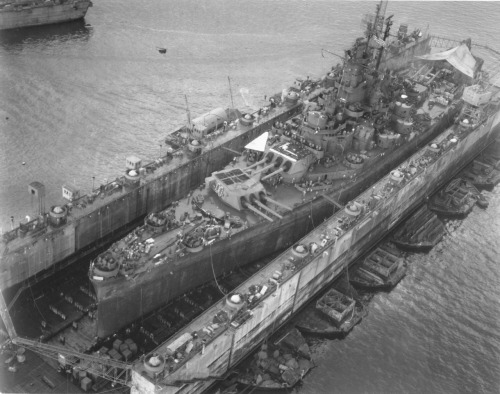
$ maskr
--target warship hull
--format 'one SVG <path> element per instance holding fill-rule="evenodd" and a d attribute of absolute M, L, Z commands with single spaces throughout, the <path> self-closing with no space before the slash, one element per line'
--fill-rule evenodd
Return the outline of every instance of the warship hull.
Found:
<path fill-rule="evenodd" d="M 135 364 L 132 374 L 132 393 L 151 393 L 155 392 L 170 393 L 195 393 L 202 392 L 210 387 L 216 378 L 222 376 L 250 353 L 256 346 L 297 312 L 315 295 L 344 271 L 348 265 L 367 252 L 421 203 L 424 198 L 435 191 L 469 162 L 499 134 L 500 113 L 496 113 L 422 169 L 403 185 L 387 193 L 381 201 L 335 241 L 331 241 L 323 246 L 311 256 L 306 257 L 298 269 L 291 270 L 270 295 L 253 308 L 249 319 L 236 326 L 222 329 L 198 350 L 193 350 L 186 360 L 152 379 L 145 374 L 141 363 Z M 222 300 L 170 340 L 155 350 L 159 353 L 173 345 L 183 333 L 192 332 L 210 322 L 212 316 L 224 307 Z M 238 288 L 236 292 L 245 293 L 258 275 L 262 281 L 289 260 L 291 255 L 290 249 Z M 303 245 L 319 238 L 337 225 L 339 217 L 335 215 L 300 241 Z M 359 196 L 357 200 L 370 198 L 370 190 Z M 376 184 L 388 184 L 385 177 Z M 445 133 L 450 136 L 454 130 L 450 130 Z"/>
<path fill-rule="evenodd" d="M 335 208 L 332 200 L 342 203 L 349 201 L 378 180 L 428 142 L 448 128 L 454 121 L 462 106 L 458 104 L 450 107 L 434 125 L 410 141 L 387 154 L 375 165 L 368 169 L 355 181 L 349 182 L 340 190 L 326 197 L 322 195 L 297 207 L 290 213 L 271 223 L 264 222 L 234 235 L 230 238 L 219 242 L 196 253 L 190 253 L 173 262 L 158 266 L 137 276 L 126 279 L 122 275 L 94 283 L 97 299 L 97 337 L 105 337 L 149 312 L 204 283 L 214 280 L 216 276 L 284 249 L 305 235 L 331 215 Z"/>
<path fill-rule="evenodd" d="M 93 4 L 87 0 L 78 0 L 76 1 L 71 1 L 56 5 L 53 1 L 48 4 L 44 3 L 39 5 L 24 5 L 20 8 L 6 8 L 0 9 L 0 30 L 19 28 L 23 27 L 45 25 L 66 22 L 80 19 L 84 17 L 88 9 Z"/>

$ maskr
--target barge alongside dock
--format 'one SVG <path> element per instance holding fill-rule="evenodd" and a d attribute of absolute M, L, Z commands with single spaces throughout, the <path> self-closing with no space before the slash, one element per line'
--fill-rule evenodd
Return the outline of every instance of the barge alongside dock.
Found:
<path fill-rule="evenodd" d="M 334 288 L 331 288 L 316 301 L 315 305 L 304 309 L 294 320 L 295 326 L 303 333 L 320 337 L 337 338 L 344 338 L 362 319 L 367 313 L 362 303 Z"/>
<path fill-rule="evenodd" d="M 456 178 L 451 181 L 443 188 L 431 197 L 428 203 L 428 206 L 430 210 L 443 217 L 448 218 L 463 219 L 470 213 L 476 204 L 477 198 L 473 191 L 468 188 L 465 181 L 459 178 Z"/>
<path fill-rule="evenodd" d="M 446 229 L 442 221 L 432 212 L 424 204 L 409 218 L 400 226 L 396 230 L 391 236 L 391 240 L 400 250 L 415 252 L 428 252 L 442 239 L 446 232 Z"/>
<path fill-rule="evenodd" d="M 392 248 L 384 244 L 377 248 L 366 257 L 354 273 L 350 279 L 350 283 L 357 288 L 372 291 L 388 291 L 395 287 L 400 280 L 405 276 L 407 268 L 403 258 L 398 250 Z"/>

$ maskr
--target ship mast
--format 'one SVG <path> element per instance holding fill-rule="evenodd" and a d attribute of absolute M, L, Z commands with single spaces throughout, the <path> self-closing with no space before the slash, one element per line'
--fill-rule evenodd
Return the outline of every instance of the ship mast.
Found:
<path fill-rule="evenodd" d="M 191 117 L 188 103 L 187 96 L 186 94 L 185 96 L 186 110 L 188 125 L 189 128 L 191 128 Z"/>
<path fill-rule="evenodd" d="M 374 36 L 378 37 L 382 35 L 382 33 L 384 18 L 387 6 L 387 0 L 381 0 L 379 4 L 376 7 L 376 11 L 375 15 L 366 15 L 366 21 L 368 25 L 368 28 L 366 32 L 367 40 L 365 51 L 365 54 L 367 54 L 372 37 Z"/>
<path fill-rule="evenodd" d="M 379 67 L 386 44 L 386 40 L 389 36 L 390 30 L 393 23 L 391 19 L 394 16 L 392 15 L 385 19 L 386 27 L 383 38 L 383 43 L 380 43 L 381 47 L 378 54 L 375 69 L 377 71 Z"/>
<path fill-rule="evenodd" d="M 231 100 L 231 109 L 235 110 L 234 109 L 234 105 L 233 96 L 231 85 L 231 81 L 229 76 L 228 75 L 228 80 L 230 96 Z"/>

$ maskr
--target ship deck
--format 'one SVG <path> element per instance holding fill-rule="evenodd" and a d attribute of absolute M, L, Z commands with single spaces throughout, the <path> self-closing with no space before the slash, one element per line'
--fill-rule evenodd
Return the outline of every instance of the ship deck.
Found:
<path fill-rule="evenodd" d="M 230 231 L 222 231 L 218 240 L 222 240 L 266 220 L 273 221 L 278 216 L 286 214 L 287 209 L 275 205 L 271 202 L 266 206 L 276 214 L 264 211 L 265 218 L 247 209 L 240 211 L 224 203 L 208 183 L 193 191 L 186 197 L 175 202 L 175 217 L 180 226 L 158 235 L 154 234 L 147 229 L 141 234 L 135 237 L 136 242 L 131 242 L 129 238 L 125 238 L 112 245 L 106 253 L 110 253 L 117 259 L 121 261 L 126 254 L 133 251 L 137 252 L 137 242 L 145 243 L 148 238 L 154 240 L 148 253 L 143 252 L 135 255 L 139 256 L 137 261 L 129 261 L 130 267 L 134 267 L 127 271 L 126 278 L 132 278 L 146 271 L 153 269 L 155 265 L 161 264 L 177 255 L 181 257 L 184 251 L 180 249 L 176 242 L 182 234 L 186 234 L 207 222 L 196 216 L 200 212 L 191 204 L 196 198 L 203 201 L 202 208 L 217 218 L 223 218 L 226 214 L 239 219 L 243 225 L 239 227 L 232 227 Z M 328 167 L 317 164 L 307 174 L 307 179 L 318 177 L 311 186 L 305 187 L 298 183 L 293 185 L 281 183 L 273 185 L 263 183 L 268 197 L 291 209 L 305 202 L 322 195 L 327 197 L 341 190 L 350 182 L 356 182 L 358 177 L 362 176 L 366 169 L 373 166 L 389 152 L 399 148 L 386 149 L 377 147 L 363 154 L 364 164 L 359 168 L 351 168 L 346 165 L 343 160 L 338 160 Z M 253 163 L 249 163 L 241 156 L 236 158 L 225 169 L 236 168 L 251 174 L 259 171 L 259 167 L 253 167 L 250 171 L 246 168 Z M 447 107 L 436 106 L 429 108 L 426 102 L 419 112 L 428 114 L 432 120 L 439 117 Z M 105 281 L 110 279 L 100 277 L 98 273 L 94 278 Z M 159 256 L 156 262 L 152 261 L 151 256 Z M 346 150 L 345 155 L 349 154 L 352 150 Z"/>

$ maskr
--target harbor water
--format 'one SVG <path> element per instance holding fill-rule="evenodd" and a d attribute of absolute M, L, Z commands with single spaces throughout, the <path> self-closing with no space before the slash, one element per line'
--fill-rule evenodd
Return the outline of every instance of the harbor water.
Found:
<path fill-rule="evenodd" d="M 306 394 L 334 392 L 339 393 L 498 393 L 500 389 L 500 272 L 499 264 L 500 238 L 500 186 L 490 192 L 483 192 L 491 204 L 485 211 L 475 207 L 472 213 L 449 234 L 428 254 L 410 254 L 406 257 L 409 267 L 407 275 L 392 292 L 376 294 L 368 307 L 368 315 L 343 341 L 317 341 L 314 345 L 317 367 L 306 379 L 299 393 Z"/>
<path fill-rule="evenodd" d="M 61 201 L 61 185 L 71 183 L 85 192 L 124 173 L 126 157 L 131 154 L 147 160 L 160 156 L 164 136 L 186 122 L 186 98 L 192 116 L 197 116 L 217 107 L 257 108 L 265 103 L 265 98 L 287 87 L 298 77 L 320 77 L 339 59 L 321 49 L 340 55 L 362 31 L 362 17 L 374 11 L 376 2 L 340 2 L 327 0 L 207 1 L 139 0 L 134 2 L 94 1 L 84 21 L 0 33 L 0 229 L 10 230 L 12 216 L 15 225 L 36 214 L 39 203 L 28 194 L 28 183 L 38 180 L 46 186 L 45 209 Z M 370 305 L 368 317 L 343 341 L 319 341 L 313 345 L 318 366 L 306 378 L 299 393 L 495 393 L 500 391 L 500 192 L 498 188 L 488 194 L 491 206 L 485 211 L 477 209 L 431 253 L 409 257 L 410 268 L 407 276 L 393 292 L 376 296 Z M 394 14 L 393 35 L 401 23 L 441 36 L 459 40 L 471 37 L 472 41 L 498 49 L 500 5 L 494 2 L 401 2 L 389 2 L 386 15 Z M 481 52 L 487 60 L 491 52 Z M 231 96 L 227 76 L 231 78 Z"/>

